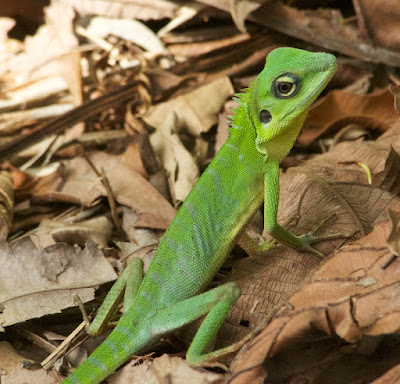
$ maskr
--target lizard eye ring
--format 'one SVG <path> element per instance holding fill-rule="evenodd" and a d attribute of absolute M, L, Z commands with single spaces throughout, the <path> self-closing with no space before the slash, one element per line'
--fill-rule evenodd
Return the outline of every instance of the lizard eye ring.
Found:
<path fill-rule="evenodd" d="M 284 73 L 286 74 L 281 75 L 273 81 L 272 88 L 272 92 L 274 96 L 280 99 L 285 99 L 293 97 L 299 92 L 301 85 L 301 81 L 299 77 L 293 74 L 289 73 Z"/>

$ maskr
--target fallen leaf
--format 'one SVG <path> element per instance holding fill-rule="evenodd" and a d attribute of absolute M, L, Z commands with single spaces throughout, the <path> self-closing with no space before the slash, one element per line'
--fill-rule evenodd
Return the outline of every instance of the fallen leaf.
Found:
<path fill-rule="evenodd" d="M 177 121 L 177 116 L 173 110 L 164 116 L 164 121 L 157 129 L 150 139 L 152 146 L 161 159 L 164 169 L 166 170 L 172 196 L 175 203 L 183 202 L 195 184 L 199 176 L 199 170 L 192 156 L 182 143 L 176 131 Z"/>
<path fill-rule="evenodd" d="M 44 220 L 40 223 L 39 227 L 32 232 L 32 239 L 37 246 L 47 247 L 56 243 L 61 242 L 69 244 L 73 246 L 76 244 L 83 247 L 90 242 L 96 243 L 98 247 L 103 248 L 107 245 L 111 237 L 112 226 L 109 220 L 103 216 L 98 216 L 88 220 L 82 221 L 75 223 L 61 222 L 54 220 Z"/>
<path fill-rule="evenodd" d="M 97 0 L 70 0 L 69 2 L 79 14 L 83 17 L 94 14 L 117 18 L 121 18 L 123 16 L 128 19 L 133 18 L 146 21 L 147 20 L 171 19 L 179 9 L 180 5 L 167 0 L 154 0 L 150 3 L 133 1 L 125 2 Z"/>
<path fill-rule="evenodd" d="M 261 2 L 242 0 L 230 0 L 230 7 L 232 18 L 234 22 L 237 27 L 242 33 L 246 33 L 245 21 L 248 15 L 254 11 L 261 6 Z"/>
<path fill-rule="evenodd" d="M 90 19 L 89 24 L 87 27 L 87 31 L 90 36 L 105 38 L 109 35 L 115 36 L 125 40 L 130 41 L 145 49 L 146 51 L 154 53 L 165 53 L 165 48 L 162 42 L 159 38 L 153 31 L 140 21 L 132 19 L 118 19 L 114 18 L 97 16 Z"/>
<path fill-rule="evenodd" d="M 400 238 L 398 224 L 399 226 L 399 216 L 393 210 L 389 209 L 388 208 L 388 213 L 389 217 L 392 227 L 389 235 L 387 239 L 387 245 L 390 251 L 396 256 L 400 256 Z"/>
<path fill-rule="evenodd" d="M 331 92 L 317 103 L 310 111 L 304 126 L 298 138 L 298 143 L 302 146 L 307 147 L 319 137 L 323 134 L 335 132 L 346 125 L 355 123 L 367 129 L 377 129 L 381 131 L 385 131 L 391 128 L 398 121 L 399 117 L 396 111 L 393 107 L 393 95 L 387 90 L 383 90 L 375 92 L 369 95 L 357 95 L 337 90 Z"/>
<path fill-rule="evenodd" d="M 397 86 L 390 83 L 389 88 L 390 91 L 394 97 L 394 107 L 398 114 L 400 114 L 400 86 Z"/>
<path fill-rule="evenodd" d="M 117 278 L 115 272 L 94 243 L 90 243 L 83 249 L 60 243 L 46 248 L 37 248 L 29 238 L 25 238 L 13 244 L 1 243 L 0 248 L 0 260 L 2 267 L 0 271 L 0 301 L 2 308 L 0 315 L 0 330 L 4 327 L 38 317 L 59 312 L 64 308 L 75 306 L 74 296 L 79 295 L 82 301 L 86 302 L 94 298 L 94 287 Z"/>
<path fill-rule="evenodd" d="M 94 152 L 89 157 L 98 170 L 104 169 L 106 175 L 110 183 L 115 198 L 120 204 L 129 206 L 139 214 L 145 213 L 153 216 L 159 222 L 158 228 L 166 228 L 172 220 L 175 214 L 175 210 L 171 206 L 160 193 L 156 191 L 152 185 L 140 175 L 128 166 L 124 164 L 124 156 L 111 155 L 101 152 Z M 65 169 L 63 177 L 64 183 L 58 187 L 56 192 L 72 196 L 86 206 L 91 206 L 101 197 L 106 196 L 106 191 L 101 182 L 87 162 L 84 158 L 79 157 L 63 162 Z M 47 190 L 45 194 L 51 194 L 52 190 Z"/>
<path fill-rule="evenodd" d="M 196 89 L 183 96 L 180 96 L 167 102 L 159 104 L 151 108 L 148 113 L 144 116 L 144 120 L 150 125 L 157 128 L 161 126 L 165 119 L 168 113 L 174 111 L 177 117 L 177 124 L 176 128 L 178 132 L 182 131 L 186 131 L 195 137 L 199 137 L 201 133 L 207 132 L 213 125 L 217 123 L 217 114 L 222 108 L 227 98 L 233 95 L 234 91 L 229 78 L 224 77 Z"/>
<path fill-rule="evenodd" d="M 382 3 L 378 0 L 358 0 L 357 2 L 360 9 L 360 13 L 357 17 L 362 17 L 368 31 L 369 36 L 377 46 L 384 46 L 396 50 L 400 50 L 400 40 L 399 35 L 397 32 L 400 26 L 400 3 L 396 0 L 386 0 L 384 5 L 382 8 Z"/>

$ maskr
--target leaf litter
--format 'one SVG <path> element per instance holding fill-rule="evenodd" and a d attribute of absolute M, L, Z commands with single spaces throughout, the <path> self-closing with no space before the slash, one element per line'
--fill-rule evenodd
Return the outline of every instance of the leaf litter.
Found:
<path fill-rule="evenodd" d="M 232 361 L 229 374 L 190 368 L 181 358 L 163 354 L 167 352 L 183 355 L 182 339 L 170 335 L 146 357 L 118 371 L 110 382 L 178 382 L 297 382 L 397 382 L 399 354 L 398 334 L 398 243 L 400 140 L 397 93 L 399 64 L 397 2 L 388 1 L 388 13 L 375 1 L 354 1 L 350 6 L 328 1 L 318 5 L 331 7 L 318 10 L 305 1 L 261 4 L 257 1 L 202 1 L 182 4 L 165 0 L 155 0 L 150 6 L 141 2 L 52 2 L 46 10 L 46 21 L 33 36 L 14 41 L 5 35 L 16 22 L 5 19 L 1 41 L 0 154 L 7 150 L 0 177 L 0 231 L 6 237 L 0 245 L 4 276 L 0 280 L 1 323 L 6 341 L 0 344 L 0 367 L 3 382 L 57 382 L 70 368 L 61 360 L 50 371 L 22 369 L 51 354 L 58 358 L 57 346 L 81 319 L 79 311 L 63 309 L 74 306 L 75 293 L 90 309 L 98 305 L 116 274 L 133 255 L 143 258 L 148 266 L 156 243 L 175 215 L 175 211 L 226 137 L 231 95 L 249 84 L 262 69 L 265 57 L 275 47 L 288 45 L 313 50 L 332 50 L 338 57 L 339 69 L 326 91 L 311 110 L 294 150 L 282 164 L 279 221 L 298 235 L 317 228 L 320 235 L 345 235 L 316 244 L 326 256 L 324 260 L 277 245 L 263 255 L 247 258 L 237 246 L 213 284 L 235 280 L 243 292 L 220 332 L 215 346 L 229 345 L 252 332 L 254 337 Z M 66 356 L 76 366 L 102 339 L 91 338 Z M 262 213 L 257 213 L 247 229 L 256 240 L 262 235 Z M 80 116 L 73 107 L 92 100 L 92 104 Z M 97 97 L 111 95 L 99 110 L 93 109 Z M 43 122 L 50 133 L 37 139 Z M 50 118 L 56 118 L 57 134 L 52 134 Z M 81 331 L 71 345 L 81 344 Z"/>

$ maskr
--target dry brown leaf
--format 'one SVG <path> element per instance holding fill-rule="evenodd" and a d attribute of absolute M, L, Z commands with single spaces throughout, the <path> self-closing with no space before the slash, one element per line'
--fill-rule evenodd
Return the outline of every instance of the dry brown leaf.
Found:
<path fill-rule="evenodd" d="M 367 129 L 377 129 L 381 131 L 385 131 L 389 129 L 399 120 L 399 116 L 393 107 L 393 95 L 387 90 L 381 90 L 369 95 L 357 95 L 337 90 L 331 92 L 313 107 L 309 113 L 307 119 L 298 139 L 298 143 L 302 146 L 307 147 L 314 141 L 323 134 L 328 132 L 333 133 L 346 125 L 355 123 Z"/>
<path fill-rule="evenodd" d="M 94 152 L 89 157 L 92 162 L 98 170 L 104 169 L 106 175 L 111 185 L 114 196 L 119 203 L 131 207 L 136 213 L 152 215 L 158 224 L 157 228 L 167 228 L 175 215 L 175 211 L 162 195 L 160 195 L 148 181 L 124 163 L 124 156 L 110 155 L 103 152 Z M 57 187 L 58 191 L 47 190 L 42 196 L 53 194 L 55 192 L 72 196 L 82 204 L 88 206 L 95 204 L 100 197 L 106 196 L 106 191 L 101 182 L 87 162 L 84 158 L 77 157 L 76 159 L 70 160 L 64 162 L 65 170 L 63 177 L 64 180 L 61 186 Z"/>
<path fill-rule="evenodd" d="M 384 6 L 382 6 L 382 2 L 378 0 L 357 0 L 358 6 L 360 10 L 358 17 L 362 17 L 366 27 L 369 36 L 377 46 L 384 46 L 396 50 L 400 50 L 400 38 L 398 32 L 400 25 L 400 3 L 396 0 L 385 0 Z"/>
<path fill-rule="evenodd" d="M 29 238 L 25 238 L 13 244 L 1 243 L 0 248 L 0 263 L 2 267 L 0 271 L 0 301 L 2 308 L 0 315 L 0 328 L 45 315 L 59 312 L 63 309 L 75 305 L 74 296 L 78 294 L 84 303 L 94 298 L 94 287 L 115 279 L 116 274 L 94 243 L 90 243 L 83 249 L 65 244 L 58 244 L 45 248 L 37 248 Z"/>
<path fill-rule="evenodd" d="M 223 375 L 192 367 L 183 359 L 176 357 L 170 357 L 167 355 L 164 355 L 151 361 L 149 360 L 144 361 L 143 364 L 136 366 L 129 364 L 112 376 L 109 384 L 125 384 L 129 383 L 142 384 L 159 384 L 167 382 L 171 384 L 185 384 L 190 383 L 203 384 L 222 383 Z"/>
<path fill-rule="evenodd" d="M 400 260 L 392 258 L 392 253 L 388 250 L 386 240 L 389 229 L 389 222 L 381 224 L 368 236 L 344 248 L 333 257 L 327 260 L 289 300 L 290 308 L 282 309 L 258 337 L 251 341 L 244 352 L 235 360 L 231 383 L 255 383 L 269 375 L 275 379 L 284 381 L 291 377 L 312 379 L 316 374 L 328 376 L 329 369 L 335 364 L 349 354 L 353 355 L 357 353 L 357 348 L 363 348 L 358 352 L 372 355 L 384 339 L 373 339 L 366 337 L 384 335 L 398 332 L 400 316 L 400 278 L 397 271 L 400 267 Z M 336 354 L 332 344 L 339 345 L 334 335 L 339 336 L 343 341 L 354 345 L 350 349 L 342 351 L 341 356 Z M 288 366 L 289 361 L 294 361 L 307 343 L 317 345 L 301 358 L 296 366 Z M 388 367 L 382 365 L 372 377 L 362 377 L 365 383 L 376 377 L 376 373 L 383 374 Z M 352 382 L 340 380 L 344 373 L 337 373 L 336 382 Z M 318 343 L 322 346 L 331 343 L 331 347 L 324 350 L 318 347 Z M 395 209 L 399 215 L 400 206 Z M 269 359 L 266 365 L 264 359 Z"/>

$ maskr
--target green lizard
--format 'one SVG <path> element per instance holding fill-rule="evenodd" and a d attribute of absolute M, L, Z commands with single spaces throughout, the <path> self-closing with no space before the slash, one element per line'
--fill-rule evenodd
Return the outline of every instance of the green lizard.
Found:
<path fill-rule="evenodd" d="M 268 55 L 264 69 L 245 93 L 237 95 L 238 106 L 234 111 L 229 137 L 189 194 L 160 243 L 153 260 L 142 282 L 142 261 L 134 258 L 111 290 L 89 330 L 90 335 L 97 333 L 109 319 L 109 314 L 115 311 L 115 303 L 121 299 L 125 288 L 124 313 L 109 337 L 63 383 L 95 384 L 100 382 L 136 353 L 153 344 L 162 336 L 206 315 L 187 352 L 186 358 L 189 363 L 200 365 L 217 358 L 226 352 L 227 348 L 212 352 L 205 352 L 240 294 L 238 286 L 233 281 L 204 292 L 207 287 L 225 260 L 234 242 L 264 200 L 265 230 L 278 241 L 301 251 L 312 251 L 319 254 L 310 244 L 321 239 L 310 233 L 300 236 L 296 236 L 284 230 L 276 221 L 279 196 L 279 164 L 292 148 L 306 117 L 309 107 L 329 82 L 336 70 L 336 59 L 332 54 L 314 53 L 292 48 L 277 48 Z"/>

